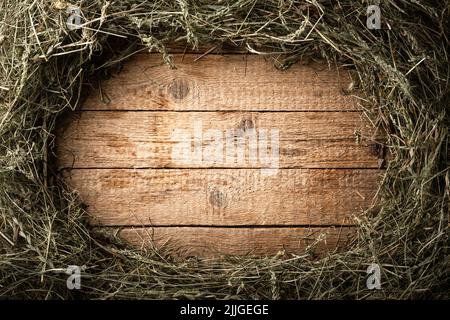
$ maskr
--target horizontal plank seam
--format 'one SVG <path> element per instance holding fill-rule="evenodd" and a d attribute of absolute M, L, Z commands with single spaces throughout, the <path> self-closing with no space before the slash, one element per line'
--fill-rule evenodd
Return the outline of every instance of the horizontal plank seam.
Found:
<path fill-rule="evenodd" d="M 181 48 L 171 48 L 166 46 L 167 53 L 170 54 L 180 56 L 194 56 L 203 55 L 201 58 L 207 57 L 208 55 L 219 56 L 230 56 L 235 55 L 239 56 L 243 55 L 254 56 L 263 56 L 263 55 L 254 54 L 244 48 L 240 49 L 238 48 L 219 48 L 215 49 L 211 52 L 206 55 L 203 54 L 212 48 L 203 51 L 199 51 L 193 50 L 188 48 L 181 50 Z M 160 52 L 137 52 L 134 56 L 138 57 L 155 56 L 159 56 L 164 57 Z M 264 56 L 280 56 L 278 52 L 276 53 L 264 53 Z M 166 65 L 162 60 L 161 65 Z M 219 52 L 214 52 L 214 50 L 219 50 Z M 193 62 L 201 61 L 199 59 Z M 186 49 L 188 51 L 182 51 Z"/>
<path fill-rule="evenodd" d="M 91 225 L 97 228 L 160 228 L 221 228 L 234 229 L 271 229 L 284 228 L 282 229 L 291 228 L 306 228 L 304 229 L 313 228 L 353 228 L 358 226 L 355 224 L 347 224 L 343 225 L 339 224 L 307 225 L 309 224 L 287 225 L 210 225 L 196 224 L 174 225 L 101 225 L 93 224 Z"/>
<path fill-rule="evenodd" d="M 268 167 L 260 167 L 256 168 L 252 167 L 61 167 L 60 170 L 255 170 L 268 169 Z M 383 168 L 373 167 L 325 167 L 327 168 L 319 167 L 280 167 L 276 169 L 285 170 L 297 170 L 301 169 L 308 170 L 370 170 L 379 171 Z"/>
<path fill-rule="evenodd" d="M 340 112 L 345 113 L 362 113 L 362 110 L 352 109 L 354 110 L 321 110 L 317 109 L 305 110 L 256 110 L 250 109 L 242 110 L 238 109 L 226 110 L 221 109 L 207 110 L 190 109 L 188 110 L 175 110 L 169 109 L 165 110 L 157 109 L 105 109 L 107 110 L 99 109 L 80 109 L 78 110 L 72 111 L 73 113 L 90 112 L 138 112 L 136 113 L 145 112 L 161 112 L 184 113 L 188 112 L 205 113 L 237 113 L 235 112 L 244 113 L 250 113 L 248 112 L 257 113 L 336 113 Z"/>

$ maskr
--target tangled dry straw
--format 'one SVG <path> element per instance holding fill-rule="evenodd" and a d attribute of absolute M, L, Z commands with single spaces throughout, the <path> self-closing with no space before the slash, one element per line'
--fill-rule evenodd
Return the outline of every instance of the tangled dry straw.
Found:
<path fill-rule="evenodd" d="M 96 298 L 251 298 L 285 299 L 378 298 L 449 298 L 449 167 L 448 138 L 450 93 L 449 88 L 449 2 L 440 0 L 381 1 L 382 30 L 367 30 L 366 22 L 367 1 L 337 0 L 267 0 L 206 1 L 202 0 L 113 1 L 97 0 L 73 1 L 82 11 L 84 28 L 71 31 L 66 27 L 68 0 L 0 0 L 0 298 Z M 230 257 L 215 262 L 198 260 L 174 261 L 157 251 L 142 252 L 128 247 L 118 240 L 91 230 L 86 222 L 86 214 L 76 195 L 65 187 L 55 170 L 53 153 L 55 123 L 62 112 L 76 108 L 93 74 L 106 74 L 108 69 L 137 51 L 148 50 L 165 52 L 165 44 L 186 43 L 189 48 L 204 44 L 242 46 L 250 51 L 272 55 L 281 67 L 300 59 L 325 59 L 331 63 L 339 61 L 354 69 L 359 78 L 358 92 L 362 92 L 361 103 L 376 124 L 389 132 L 386 145 L 391 157 L 380 192 L 382 199 L 380 206 L 367 212 L 359 222 L 358 233 L 346 252 L 315 259 L 311 250 L 302 255 L 264 258 Z M 65 270 L 69 264 L 83 266 L 82 290 L 67 290 Z M 366 290 L 367 267 L 371 262 L 381 265 L 382 289 Z"/>

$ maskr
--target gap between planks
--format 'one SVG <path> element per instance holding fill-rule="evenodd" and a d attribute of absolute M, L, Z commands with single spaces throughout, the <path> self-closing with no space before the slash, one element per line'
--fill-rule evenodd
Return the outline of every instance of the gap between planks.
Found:
<path fill-rule="evenodd" d="M 349 228 L 356 227 L 358 224 L 350 224 L 346 225 L 338 224 L 322 224 L 312 225 L 308 224 L 288 225 L 231 225 L 215 225 L 193 224 L 179 225 L 181 224 L 159 225 L 132 225 L 120 224 L 118 225 L 97 225 L 94 227 L 107 229 L 116 228 L 175 228 L 197 228 L 195 227 L 204 228 L 213 228 L 246 229 L 259 229 L 298 228 L 304 228 L 308 229 L 315 228 Z"/>

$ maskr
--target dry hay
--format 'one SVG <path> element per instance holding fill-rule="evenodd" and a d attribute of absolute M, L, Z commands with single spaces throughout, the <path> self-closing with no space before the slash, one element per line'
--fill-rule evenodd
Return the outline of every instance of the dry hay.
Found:
<path fill-rule="evenodd" d="M 83 28 L 70 31 L 66 26 L 68 1 L 2 0 L 0 7 L 0 298 L 98 298 L 238 298 L 296 299 L 385 298 L 448 298 L 450 293 L 448 243 L 449 221 L 449 156 L 448 152 L 449 102 L 449 2 L 439 0 L 381 1 L 382 30 L 366 29 L 366 9 L 370 2 L 314 0 L 306 1 L 271 0 L 203 1 L 184 0 L 172 1 L 77 1 L 83 13 Z M 108 70 L 136 52 L 159 51 L 171 63 L 165 49 L 168 43 L 187 43 L 188 48 L 206 44 L 213 46 L 241 46 L 254 53 L 270 55 L 281 69 L 300 59 L 326 59 L 330 64 L 342 62 L 355 71 L 359 79 L 354 88 L 361 93 L 361 105 L 376 125 L 389 131 L 386 147 L 392 156 L 380 192 L 383 201 L 380 206 L 367 211 L 347 252 L 331 254 L 322 258 L 314 257 L 314 247 L 300 256 L 280 256 L 263 258 L 227 257 L 219 261 L 172 260 L 161 250 L 138 251 L 105 234 L 94 233 L 86 223 L 86 213 L 76 194 L 66 188 L 55 170 L 53 149 L 55 123 L 63 112 L 77 107 L 95 75 L 107 76 Z M 82 290 L 67 290 L 65 270 L 69 264 L 83 266 Z M 367 268 L 372 262 L 381 265 L 382 289 L 366 290 Z"/>

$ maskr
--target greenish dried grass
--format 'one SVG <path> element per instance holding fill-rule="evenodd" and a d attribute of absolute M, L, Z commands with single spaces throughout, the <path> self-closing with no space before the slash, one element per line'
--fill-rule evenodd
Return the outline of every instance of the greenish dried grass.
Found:
<path fill-rule="evenodd" d="M 397 299 L 449 298 L 449 156 L 448 152 L 449 102 L 449 4 L 446 0 L 382 1 L 383 30 L 369 31 L 365 26 L 367 1 L 325 1 L 251 0 L 223 1 L 78 1 L 87 22 L 83 30 L 68 31 L 65 25 L 67 18 L 65 1 L 21 0 L 1 0 L 0 9 L 0 298 L 195 298 L 341 299 L 393 298 Z M 157 251 L 143 252 L 130 248 L 105 234 L 94 233 L 86 223 L 86 214 L 75 194 L 65 188 L 55 171 L 53 153 L 55 121 L 63 111 L 76 108 L 91 75 L 100 73 L 137 51 L 148 50 L 165 52 L 165 43 L 186 43 L 191 47 L 207 43 L 243 46 L 252 52 L 271 54 L 283 68 L 299 59 L 327 59 L 330 63 L 344 62 L 359 75 L 358 89 L 363 92 L 362 105 L 374 121 L 374 125 L 385 128 L 389 133 L 386 146 L 392 156 L 380 192 L 383 199 L 379 209 L 367 212 L 358 229 L 358 234 L 346 252 L 316 259 L 311 251 L 299 256 L 258 258 L 230 257 L 215 262 L 198 260 L 174 261 Z M 84 266 L 81 291 L 67 291 L 65 270 L 68 265 Z M 382 268 L 382 290 L 366 290 L 367 266 L 377 262 Z"/>

